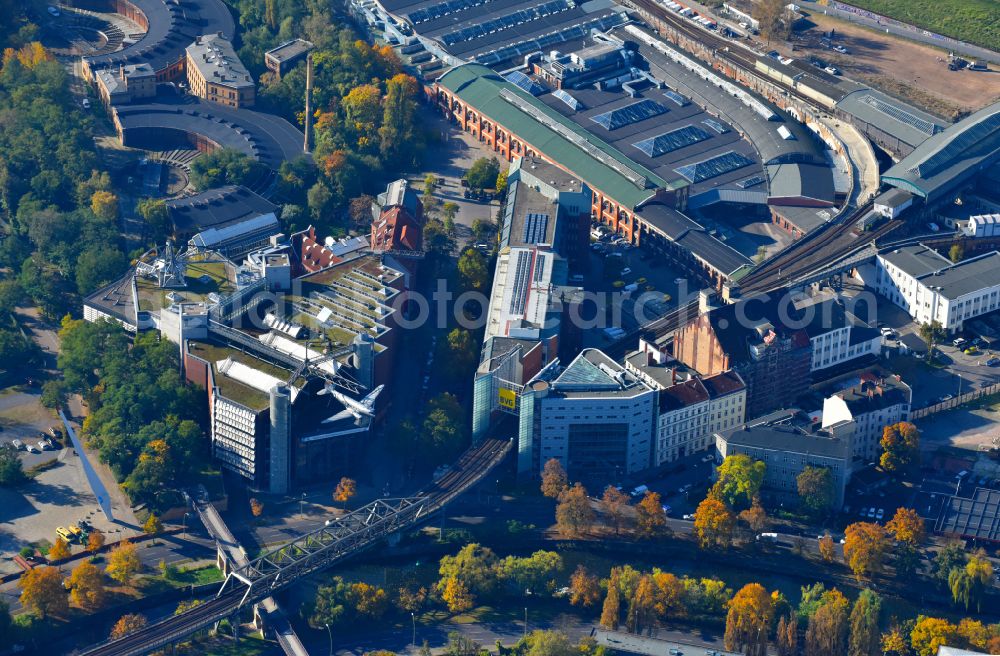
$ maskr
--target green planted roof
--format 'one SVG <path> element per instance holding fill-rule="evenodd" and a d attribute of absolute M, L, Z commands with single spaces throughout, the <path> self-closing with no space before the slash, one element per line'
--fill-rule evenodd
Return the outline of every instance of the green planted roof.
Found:
<path fill-rule="evenodd" d="M 505 80 L 491 69 L 479 64 L 466 64 L 452 69 L 439 79 L 439 84 L 453 93 L 475 110 L 490 120 L 503 126 L 534 149 L 572 173 L 590 186 L 622 205 L 632 209 L 651 198 L 657 189 L 675 190 L 688 185 L 687 181 L 680 179 L 669 183 L 596 136 Z M 632 172 L 646 179 L 638 185 L 629 177 Z M 567 133 L 573 134 L 587 143 L 574 143 Z M 559 127 L 552 127 L 539 120 L 540 115 Z M 530 113 L 516 104 L 530 105 Z"/>

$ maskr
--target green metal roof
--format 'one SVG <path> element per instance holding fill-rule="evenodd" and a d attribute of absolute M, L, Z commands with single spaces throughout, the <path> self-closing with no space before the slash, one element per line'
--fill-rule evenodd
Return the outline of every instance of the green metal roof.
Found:
<path fill-rule="evenodd" d="M 669 183 L 599 138 L 502 78 L 490 68 L 479 64 L 465 64 L 450 70 L 438 80 L 438 84 L 450 91 L 476 111 L 494 122 L 502 125 L 538 152 L 567 170 L 621 205 L 633 209 L 652 197 L 657 189 L 676 190 L 690 184 L 682 178 Z M 504 98 L 513 96 L 530 106 L 532 112 L 542 114 L 560 127 L 550 127 L 510 100 Z M 616 163 L 608 160 L 616 160 L 620 169 L 629 170 L 645 178 L 643 186 L 636 184 L 624 170 L 616 170 Z M 574 134 L 586 144 L 576 143 L 560 131 Z M 593 148 L 602 152 L 596 157 Z"/>

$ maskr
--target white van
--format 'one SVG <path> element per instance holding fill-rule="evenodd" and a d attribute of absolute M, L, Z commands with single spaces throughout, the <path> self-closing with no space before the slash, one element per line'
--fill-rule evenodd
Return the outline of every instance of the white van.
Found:
<path fill-rule="evenodd" d="M 638 497 L 644 495 L 649 491 L 647 485 L 640 485 L 633 489 L 630 494 L 634 497 Z"/>

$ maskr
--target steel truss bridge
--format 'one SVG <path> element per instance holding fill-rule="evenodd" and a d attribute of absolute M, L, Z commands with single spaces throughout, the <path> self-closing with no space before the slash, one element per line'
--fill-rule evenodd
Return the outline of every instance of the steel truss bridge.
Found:
<path fill-rule="evenodd" d="M 506 457 L 514 442 L 493 439 L 485 441 L 465 452 L 446 474 L 416 496 L 397 499 L 381 499 L 340 517 L 230 572 L 216 597 L 181 614 L 160 621 L 119 639 L 107 641 L 83 651 L 82 656 L 136 656 L 164 647 L 225 619 L 236 617 L 242 609 L 260 602 L 305 577 L 323 570 L 382 541 L 424 522 L 482 479 Z"/>

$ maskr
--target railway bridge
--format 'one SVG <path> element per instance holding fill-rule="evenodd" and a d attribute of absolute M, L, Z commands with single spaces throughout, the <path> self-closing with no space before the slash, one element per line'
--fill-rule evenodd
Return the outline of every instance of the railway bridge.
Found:
<path fill-rule="evenodd" d="M 321 571 L 345 559 L 426 521 L 452 501 L 480 481 L 505 458 L 512 446 L 512 441 L 487 440 L 465 452 L 446 474 L 412 498 L 380 499 L 335 519 L 279 548 L 270 551 L 230 571 L 216 597 L 185 612 L 149 625 L 132 634 L 94 646 L 82 652 L 82 656 L 137 656 L 164 647 L 225 619 L 235 619 L 242 610 L 263 601 L 307 576 Z"/>

